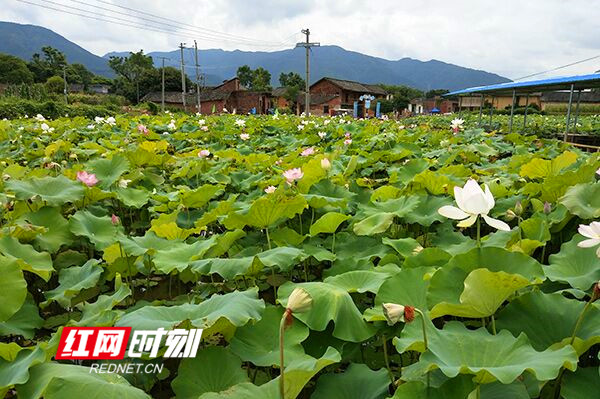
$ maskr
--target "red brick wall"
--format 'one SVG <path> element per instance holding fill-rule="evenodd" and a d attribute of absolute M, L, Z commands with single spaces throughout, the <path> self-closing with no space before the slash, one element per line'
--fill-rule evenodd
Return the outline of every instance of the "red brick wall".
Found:
<path fill-rule="evenodd" d="M 252 108 L 256 108 L 256 112 L 259 114 L 265 114 L 271 106 L 270 100 L 270 96 L 264 93 L 245 91 L 237 91 L 232 93 L 231 100 L 232 107 L 235 108 L 238 114 L 248 113 Z"/>
<path fill-rule="evenodd" d="M 213 110 L 213 105 L 215 108 L 215 112 L 217 113 L 221 113 L 225 105 L 225 101 L 223 100 L 217 100 L 215 101 L 202 101 L 201 104 L 201 113 L 204 114 L 211 114 Z"/>
<path fill-rule="evenodd" d="M 222 91 L 231 92 L 240 90 L 240 86 L 239 79 L 236 78 L 231 80 L 216 88 L 215 89 L 215 90 Z"/>
<path fill-rule="evenodd" d="M 323 80 L 319 82 L 318 82 L 311 87 L 310 90 L 311 93 L 334 94 L 342 95 L 342 89 L 331 82 L 327 80 Z"/>

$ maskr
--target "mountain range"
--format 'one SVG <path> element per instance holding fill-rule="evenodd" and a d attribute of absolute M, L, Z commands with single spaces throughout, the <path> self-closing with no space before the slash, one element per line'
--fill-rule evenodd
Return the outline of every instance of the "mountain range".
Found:
<path fill-rule="evenodd" d="M 313 48 L 311 54 L 311 83 L 325 76 L 370 83 L 401 84 L 425 90 L 442 88 L 452 90 L 476 86 L 507 82 L 511 80 L 496 74 L 464 67 L 435 60 L 424 61 L 408 58 L 389 60 L 343 49 L 339 46 L 328 45 Z M 14 55 L 30 61 L 32 54 L 41 52 L 42 46 L 52 46 L 65 54 L 69 63 L 80 63 L 96 74 L 109 77 L 115 76 L 107 64 L 109 56 L 127 56 L 128 52 L 112 52 L 100 57 L 88 51 L 58 34 L 44 27 L 0 21 L 0 52 Z M 206 85 L 214 85 L 234 76 L 238 67 L 247 64 L 252 68 L 263 67 L 272 74 L 272 86 L 278 86 L 279 73 L 294 71 L 304 76 L 305 51 L 302 47 L 271 52 L 257 51 L 227 51 L 220 49 L 199 50 L 199 63 Z M 165 65 L 180 67 L 180 53 L 178 49 L 170 52 L 150 52 L 157 67 L 162 61 L 159 57 L 166 57 Z M 194 50 L 185 50 L 184 61 L 188 75 L 194 80 Z"/>

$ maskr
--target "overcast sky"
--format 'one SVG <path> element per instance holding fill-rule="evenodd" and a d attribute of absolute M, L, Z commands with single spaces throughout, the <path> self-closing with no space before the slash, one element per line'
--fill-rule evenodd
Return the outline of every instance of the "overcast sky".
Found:
<path fill-rule="evenodd" d="M 62 3 L 83 10 L 94 10 L 98 17 L 109 16 L 120 18 L 120 23 L 141 24 L 163 30 L 176 30 L 174 26 L 159 25 L 135 17 L 135 12 L 113 7 L 106 3 L 117 4 L 185 23 L 185 28 L 195 31 L 161 32 L 117 25 L 45 9 L 13 0 L 0 0 L 0 20 L 40 25 L 55 31 L 99 56 L 111 51 L 125 51 L 143 49 L 147 52 L 174 50 L 180 41 L 191 43 L 197 38 L 200 48 L 215 48 L 266 51 L 288 48 L 303 38 L 299 30 L 306 27 L 311 29 L 311 41 L 318 41 L 323 45 L 339 45 L 346 49 L 389 59 L 409 57 L 425 61 L 435 59 L 467 67 L 489 71 L 511 78 L 515 78 L 553 68 L 600 54 L 600 0 L 503 0 L 499 1 L 469 0 L 427 1 L 380 0 L 376 1 L 360 0 L 301 1 L 297 0 L 84 0 L 27 0 L 56 8 Z M 593 72 L 600 69 L 600 58 L 541 76 L 555 76 Z M 224 41 L 221 33 L 234 35 L 236 40 Z M 114 10 L 113 12 L 91 7 L 85 3 Z M 148 15 L 139 15 L 140 18 L 153 19 Z M 70 8 L 71 13 L 84 13 Z M 162 21 L 175 26 L 175 22 Z"/>

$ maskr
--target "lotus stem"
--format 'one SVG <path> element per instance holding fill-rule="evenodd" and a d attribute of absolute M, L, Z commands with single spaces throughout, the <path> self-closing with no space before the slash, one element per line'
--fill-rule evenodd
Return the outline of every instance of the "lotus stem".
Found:
<path fill-rule="evenodd" d="M 389 374 L 390 379 L 392 384 L 394 383 L 394 376 L 392 371 L 391 370 L 390 366 L 388 353 L 387 348 L 387 341 L 385 336 L 383 333 L 382 338 L 382 343 L 384 358 L 385 364 Z"/>
<path fill-rule="evenodd" d="M 480 248 L 481 246 L 480 226 L 481 225 L 480 221 L 480 217 L 478 217 L 477 220 L 477 247 Z"/>
<path fill-rule="evenodd" d="M 272 249 L 270 239 L 269 231 L 268 226 L 265 230 L 266 232 L 266 236 L 269 250 L 271 250 Z"/>
<path fill-rule="evenodd" d="M 336 234 L 334 231 L 332 239 L 332 248 L 331 250 L 334 255 L 335 253 L 335 240 Z"/>
<path fill-rule="evenodd" d="M 491 322 L 493 335 L 495 335 L 497 334 L 496 327 L 495 318 L 493 314 L 491 316 Z"/>
<path fill-rule="evenodd" d="M 574 341 L 575 341 L 576 335 L 580 328 L 585 315 L 588 310 L 595 299 L 593 293 L 590 299 L 584 307 L 577 320 L 570 340 L 568 345 L 573 345 Z M 560 399 L 560 391 L 562 378 L 564 374 L 564 367 L 561 367 L 559 374 L 556 379 L 556 382 L 554 390 L 554 399 Z"/>
<path fill-rule="evenodd" d="M 279 332 L 279 352 L 280 374 L 279 388 L 280 394 L 280 399 L 285 399 L 284 378 L 284 336 L 286 324 L 286 319 L 288 316 L 288 310 L 287 308 L 282 316 L 280 323 Z"/>
<path fill-rule="evenodd" d="M 421 317 L 421 322 L 422 326 L 424 343 L 425 349 L 424 351 L 426 351 L 428 347 L 428 343 L 426 330 L 425 317 L 422 311 L 421 311 L 417 308 L 415 308 L 415 310 Z"/>

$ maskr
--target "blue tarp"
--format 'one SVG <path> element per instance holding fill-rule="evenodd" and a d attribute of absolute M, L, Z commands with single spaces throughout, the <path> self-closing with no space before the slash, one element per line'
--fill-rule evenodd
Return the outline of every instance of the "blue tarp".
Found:
<path fill-rule="evenodd" d="M 517 82 L 510 82 L 485 86 L 474 87 L 456 91 L 445 94 L 445 96 L 475 94 L 491 94 L 512 93 L 513 89 L 517 93 L 528 93 L 542 91 L 569 90 L 573 84 L 575 90 L 594 88 L 600 87 L 600 73 L 585 75 L 579 75 L 531 81 Z"/>
<path fill-rule="evenodd" d="M 437 108 L 434 108 L 429 112 L 434 113 L 438 113 L 441 111 Z"/>

